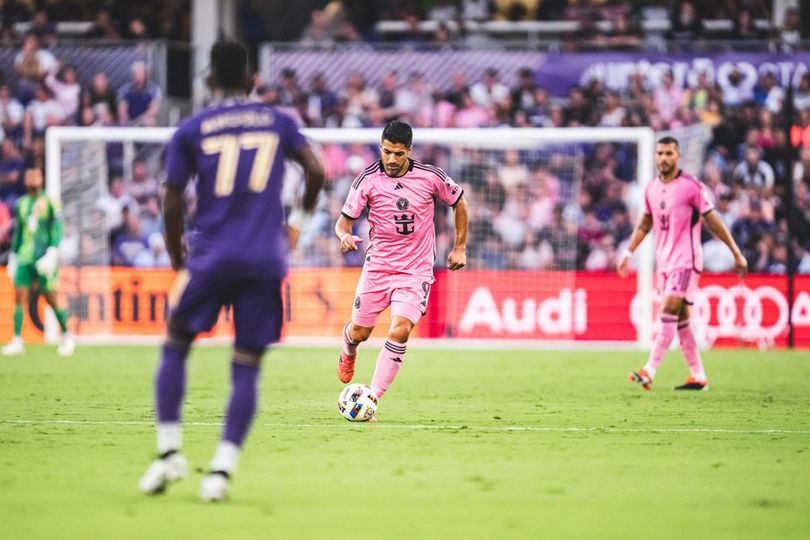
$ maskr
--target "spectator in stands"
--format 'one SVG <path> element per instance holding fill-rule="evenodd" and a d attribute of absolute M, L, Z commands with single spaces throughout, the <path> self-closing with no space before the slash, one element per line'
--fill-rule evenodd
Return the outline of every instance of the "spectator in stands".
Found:
<path fill-rule="evenodd" d="M 537 87 L 534 81 L 533 71 L 529 68 L 522 68 L 519 72 L 519 79 L 518 86 L 512 90 L 511 94 L 513 106 L 517 109 L 528 111 L 532 109 L 535 105 L 535 94 Z"/>
<path fill-rule="evenodd" d="M 574 127 L 590 125 L 592 114 L 591 104 L 586 100 L 584 92 L 581 87 L 575 86 L 569 89 L 568 96 L 568 103 L 565 109 L 565 125 L 568 127 Z"/>
<path fill-rule="evenodd" d="M 754 88 L 754 81 L 744 80 L 742 74 L 735 66 L 726 78 L 720 78 L 718 83 L 722 91 L 722 102 L 724 106 L 733 108 L 742 106 L 745 103 L 754 99 L 753 86 Z"/>
<path fill-rule="evenodd" d="M 690 0 L 683 0 L 676 5 L 670 20 L 670 29 L 667 33 L 667 39 L 685 43 L 691 43 L 702 38 L 703 34 L 703 25 L 701 20 L 697 17 L 694 3 Z"/>
<path fill-rule="evenodd" d="M 150 175 L 147 164 L 143 161 L 139 160 L 134 160 L 132 166 L 132 183 L 125 187 L 132 198 L 140 204 L 145 204 L 149 198 L 157 197 L 159 192 L 159 184 L 156 178 Z"/>
<path fill-rule="evenodd" d="M 459 13 L 458 9 L 457 2 L 451 2 L 448 0 L 436 0 L 428 11 L 426 19 L 440 22 L 447 21 L 456 21 Z"/>
<path fill-rule="evenodd" d="M 120 33 L 111 19 L 109 10 L 105 8 L 101 8 L 96 13 L 94 23 L 85 35 L 86 38 L 91 39 L 95 39 L 111 41 L 117 41 L 121 39 Z"/>
<path fill-rule="evenodd" d="M 139 61 L 132 64 L 131 69 L 131 81 L 125 85 L 119 92 L 118 99 L 118 118 L 121 123 L 127 125 L 152 126 L 157 125 L 157 114 L 160 107 L 162 96 L 160 88 L 148 79 L 146 65 Z"/>
<path fill-rule="evenodd" d="M 462 106 L 456 112 L 454 122 L 455 127 L 464 128 L 487 127 L 490 117 L 488 110 L 475 102 L 468 92 L 462 95 Z"/>
<path fill-rule="evenodd" d="M 709 102 L 715 93 L 715 89 L 710 82 L 709 76 L 705 71 L 701 71 L 697 76 L 695 84 L 686 89 L 683 96 L 683 103 L 687 105 L 694 113 L 700 114 L 708 108 Z"/>
<path fill-rule="evenodd" d="M 772 71 L 766 71 L 762 76 L 759 84 L 755 92 L 755 100 L 757 105 L 766 107 L 772 114 L 778 114 L 782 112 L 785 95 L 785 90 L 776 84 L 776 74 Z"/>
<path fill-rule="evenodd" d="M 141 232 L 141 224 L 137 213 L 133 212 L 131 208 L 125 208 L 124 213 L 124 224 L 122 228 L 115 236 L 112 253 L 112 264 L 116 266 L 133 266 L 136 259 L 140 256 L 142 252 L 148 249 L 147 243 Z"/>
<path fill-rule="evenodd" d="M 134 17 L 129 22 L 126 33 L 126 39 L 136 41 L 144 41 L 152 38 L 142 18 L 138 17 Z"/>
<path fill-rule="evenodd" d="M 626 118 L 626 111 L 621 105 L 619 93 L 614 91 L 609 91 L 606 96 L 604 107 L 598 125 L 604 127 L 619 127 L 625 124 Z"/>
<path fill-rule="evenodd" d="M 323 10 L 315 9 L 310 14 L 310 24 L 302 31 L 300 43 L 303 47 L 320 47 L 332 45 L 333 40 L 327 24 L 326 14 Z"/>
<path fill-rule="evenodd" d="M 93 77 L 91 85 L 84 89 L 82 100 L 83 105 L 91 107 L 94 111 L 94 113 L 98 118 L 100 109 L 105 109 L 112 115 L 114 119 L 117 118 L 117 101 L 115 92 L 110 88 L 109 81 L 106 73 L 102 72 L 97 72 Z"/>
<path fill-rule="evenodd" d="M 56 125 L 60 125 L 64 123 L 65 118 L 63 110 L 59 103 L 55 101 L 49 89 L 42 83 L 38 83 L 34 89 L 34 98 L 28 105 L 24 118 L 24 141 L 27 145 L 34 137 L 43 137 L 47 127 Z"/>
<path fill-rule="evenodd" d="M 51 72 L 45 79 L 45 83 L 52 92 L 56 101 L 61 107 L 64 119 L 70 123 L 75 123 L 80 101 L 81 87 L 78 81 L 76 70 L 71 66 L 63 66 L 57 73 Z"/>
<path fill-rule="evenodd" d="M 295 70 L 291 68 L 285 68 L 282 70 L 280 83 L 277 90 L 278 94 L 278 103 L 283 106 L 288 107 L 294 107 L 305 94 L 298 82 Z"/>
<path fill-rule="evenodd" d="M 461 16 L 464 21 L 485 21 L 490 19 L 490 16 L 494 9 L 492 0 L 461 0 Z"/>
<path fill-rule="evenodd" d="M 148 249 L 143 249 L 139 251 L 133 260 L 133 266 L 137 267 L 156 268 L 167 268 L 171 266 L 171 261 L 166 249 L 162 233 L 158 232 L 154 232 L 146 235 L 147 239 Z"/>
<path fill-rule="evenodd" d="M 653 93 L 653 99 L 655 110 L 662 123 L 661 128 L 666 129 L 675 117 L 678 107 L 683 103 L 684 97 L 684 93 L 682 89 L 674 83 L 674 79 L 672 71 L 668 70 L 662 75 L 660 84 Z"/>
<path fill-rule="evenodd" d="M 337 105 L 337 99 L 334 93 L 328 90 L 323 72 L 318 72 L 312 77 L 310 93 L 307 96 L 307 116 L 310 121 L 310 125 L 320 127 L 324 126 L 325 120 L 334 113 Z"/>
<path fill-rule="evenodd" d="M 0 143 L 0 200 L 4 202 L 9 208 L 13 208 L 18 198 L 25 194 L 26 190 L 23 181 L 23 174 L 25 169 L 25 165 L 20 151 L 12 140 L 7 138 Z"/>
<path fill-rule="evenodd" d="M 47 11 L 43 9 L 38 9 L 34 14 L 28 33 L 35 35 L 38 38 L 41 45 L 46 48 L 52 46 L 56 40 L 56 26 L 50 22 Z"/>
<path fill-rule="evenodd" d="M 120 177 L 114 177 L 110 182 L 108 193 L 101 197 L 96 203 L 96 208 L 103 213 L 103 225 L 106 233 L 111 234 L 123 225 L 123 219 L 124 209 L 130 206 L 133 202 L 131 197 L 126 193 L 123 181 Z"/>
<path fill-rule="evenodd" d="M 4 137 L 9 137 L 18 140 L 22 138 L 22 127 L 25 110 L 21 103 L 11 95 L 10 87 L 4 83 L 0 85 L 0 125 L 2 125 Z"/>
<path fill-rule="evenodd" d="M 760 188 L 772 188 L 774 184 L 774 171 L 771 165 L 762 159 L 762 149 L 757 146 L 749 145 L 745 151 L 745 159 L 735 168 L 733 176 L 734 180 L 744 186 L 748 187 L 752 186 Z"/>
<path fill-rule="evenodd" d="M 395 98 L 395 107 L 401 114 L 406 115 L 410 120 L 412 124 L 418 127 L 431 127 L 431 109 L 433 105 L 432 94 L 431 89 L 424 82 L 423 74 L 417 72 L 413 72 L 409 75 L 407 85 L 397 90 Z"/>
<path fill-rule="evenodd" d="M 39 40 L 34 34 L 29 34 L 24 38 L 22 50 L 15 57 L 15 68 L 19 78 L 17 96 L 25 106 L 33 97 L 34 87 L 43 81 L 46 75 L 57 67 L 57 59 L 51 52 L 40 48 Z"/>
<path fill-rule="evenodd" d="M 803 40 L 802 29 L 802 24 L 800 12 L 797 8 L 793 7 L 786 10 L 782 27 L 779 33 L 779 39 L 781 40 L 783 52 L 792 52 L 801 46 L 801 41 Z"/>
<path fill-rule="evenodd" d="M 795 110 L 810 109 L 810 72 L 806 72 L 802 76 L 798 87 L 794 93 L 793 101 Z"/>
<path fill-rule="evenodd" d="M 483 81 L 473 84 L 470 88 L 469 92 L 471 97 L 476 104 L 485 108 L 502 102 L 510 96 L 510 91 L 506 86 L 499 82 L 497 69 L 493 68 L 489 68 L 485 71 Z"/>
<path fill-rule="evenodd" d="M 734 28 L 731 35 L 731 39 L 739 41 L 750 41 L 761 40 L 766 37 L 765 33 L 759 30 L 755 24 L 752 12 L 748 8 L 744 7 L 738 10 L 734 22 Z"/>

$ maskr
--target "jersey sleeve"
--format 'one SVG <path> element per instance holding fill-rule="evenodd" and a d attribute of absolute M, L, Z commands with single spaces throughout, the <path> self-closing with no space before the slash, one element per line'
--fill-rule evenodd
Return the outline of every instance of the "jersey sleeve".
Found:
<path fill-rule="evenodd" d="M 48 247 L 58 247 L 61 241 L 63 233 L 61 205 L 58 201 L 50 200 L 49 198 L 50 215 L 48 237 L 49 238 Z"/>
<path fill-rule="evenodd" d="M 652 210 L 651 205 L 649 199 L 649 183 L 648 185 L 644 190 L 644 196 L 643 194 L 644 202 L 644 213 L 650 215 L 652 215 Z"/>
<path fill-rule="evenodd" d="M 693 207 L 702 215 L 714 209 L 715 207 L 708 195 L 705 184 L 697 183 L 693 194 L 692 203 Z"/>
<path fill-rule="evenodd" d="M 435 196 L 449 206 L 455 205 L 460 199 L 463 194 L 463 189 L 451 178 L 443 173 L 441 175 L 435 177 L 434 192 Z"/>
<path fill-rule="evenodd" d="M 368 204 L 368 192 L 370 181 L 361 173 L 355 180 L 350 189 L 345 203 L 342 208 L 341 213 L 348 218 L 353 219 L 357 219 L 360 215 L 362 211 Z"/>
<path fill-rule="evenodd" d="M 191 176 L 196 173 L 193 150 L 190 143 L 190 139 L 186 127 L 182 124 L 175 132 L 166 148 L 165 164 L 166 180 L 167 184 L 173 186 L 183 189 L 187 184 Z"/>
<path fill-rule="evenodd" d="M 298 126 L 295 121 L 289 117 L 285 117 L 287 126 L 286 127 L 284 140 L 285 142 L 287 156 L 309 145 L 309 143 L 305 136 L 301 133 Z"/>

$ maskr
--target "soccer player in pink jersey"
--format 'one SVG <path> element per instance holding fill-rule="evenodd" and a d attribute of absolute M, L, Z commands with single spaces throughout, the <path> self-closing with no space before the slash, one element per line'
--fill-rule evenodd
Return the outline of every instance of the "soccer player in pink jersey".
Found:
<path fill-rule="evenodd" d="M 358 345 L 369 338 L 381 312 L 391 305 L 391 322 L 385 343 L 379 354 L 370 389 L 380 399 L 396 376 L 405 357 L 406 345 L 412 330 L 426 311 L 431 286 L 434 281 L 433 268 L 435 257 L 434 205 L 436 199 L 453 208 L 455 231 L 455 245 L 448 257 L 448 268 L 455 271 L 466 266 L 466 251 L 468 212 L 462 188 L 440 169 L 411 159 L 412 131 L 408 123 L 393 120 L 384 129 L 380 146 L 381 159 L 367 167 L 353 182 L 335 229 L 343 253 L 357 250 L 361 239 L 352 233 L 352 226 L 365 207 L 369 207 L 370 245 L 366 251 L 363 271 L 358 283 L 351 321 L 344 326 L 343 345 L 337 369 L 339 379 L 346 384 L 353 378 Z"/>
<path fill-rule="evenodd" d="M 694 177 L 683 172 L 677 164 L 680 157 L 678 140 L 664 136 L 656 145 L 656 163 L 659 174 L 645 189 L 645 211 L 635 229 L 629 245 L 616 267 L 622 278 L 628 274 L 629 260 L 633 252 L 654 227 L 657 272 L 657 290 L 661 307 L 661 328 L 656 338 L 647 363 L 641 370 L 630 372 L 629 379 L 639 384 L 646 390 L 651 390 L 654 377 L 677 331 L 681 348 L 691 374 L 683 385 L 677 386 L 675 390 L 708 390 L 709 386 L 696 341 L 689 322 L 689 306 L 693 304 L 700 274 L 703 267 L 701 240 L 701 218 L 705 219 L 708 229 L 727 245 L 734 255 L 736 270 L 743 278 L 747 270 L 747 262 L 731 235 L 714 209 L 714 205 L 707 197 L 702 183 Z"/>

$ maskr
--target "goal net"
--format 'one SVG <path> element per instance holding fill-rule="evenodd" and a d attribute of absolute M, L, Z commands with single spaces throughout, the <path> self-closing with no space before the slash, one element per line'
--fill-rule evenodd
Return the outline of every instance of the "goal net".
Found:
<path fill-rule="evenodd" d="M 464 188 L 470 211 L 467 269 L 449 273 L 445 262 L 454 240 L 452 209 L 436 206 L 436 281 L 430 288 L 430 307 L 418 328 L 418 337 L 481 340 L 516 340 L 532 343 L 572 345 L 576 342 L 649 344 L 652 333 L 652 244 L 645 241 L 635 259 L 636 279 L 618 282 L 612 272 L 617 254 L 622 252 L 642 205 L 643 186 L 653 175 L 654 132 L 646 128 L 570 128 L 562 129 L 415 129 L 413 158 L 442 168 Z M 172 279 L 153 214 L 160 183 L 162 152 L 172 128 L 58 128 L 48 129 L 46 144 L 48 195 L 63 200 L 66 236 L 62 250 L 63 286 L 78 334 L 100 339 L 123 335 L 160 335 L 166 312 L 166 293 Z M 332 230 L 353 178 L 378 157 L 379 129 L 304 129 L 327 168 L 327 183 L 314 218 L 291 257 L 292 274 L 285 287 L 287 340 L 339 337 L 342 325 L 350 316 L 355 287 L 363 261 L 362 254 L 340 255 Z M 289 208 L 302 189 L 301 172 L 292 164 L 287 169 L 283 198 Z M 356 221 L 357 234 L 368 239 L 368 223 L 365 213 Z M 228 335 L 228 316 L 225 312 L 213 335 Z M 188 192 L 187 212 L 194 214 L 194 189 Z M 377 328 L 385 330 L 385 314 Z"/>

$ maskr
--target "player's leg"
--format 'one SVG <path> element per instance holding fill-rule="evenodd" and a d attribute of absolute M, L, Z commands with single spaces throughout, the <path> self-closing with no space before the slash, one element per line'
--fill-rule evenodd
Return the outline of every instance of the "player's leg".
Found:
<path fill-rule="evenodd" d="M 405 359 L 407 341 L 416 323 L 403 315 L 393 315 L 388 331 L 387 338 L 378 356 L 374 373 L 371 384 L 371 389 L 378 399 L 382 397 L 396 377 L 401 366 Z M 392 303 L 392 314 L 395 308 Z"/>
<path fill-rule="evenodd" d="M 281 282 L 276 280 L 245 282 L 236 289 L 233 299 L 233 310 L 235 334 L 235 344 L 231 362 L 231 391 L 225 413 L 225 425 L 210 466 L 210 473 L 202 480 L 200 496 L 205 501 L 223 500 L 227 495 L 229 481 L 236 470 L 240 453 L 256 413 L 258 400 L 258 389 L 261 361 L 267 347 L 280 339 L 283 321 L 283 306 L 281 292 Z"/>
<path fill-rule="evenodd" d="M 696 339 L 690 321 L 690 312 L 689 305 L 693 304 L 698 285 L 699 275 L 695 272 L 689 271 L 689 283 L 684 293 L 684 305 L 679 317 L 678 328 L 680 347 L 690 371 L 690 376 L 683 385 L 675 387 L 676 390 L 708 390 L 709 386 Z"/>
<path fill-rule="evenodd" d="M 375 371 L 372 379 L 371 388 L 377 398 L 381 398 L 395 378 L 405 359 L 408 340 L 415 326 L 426 311 L 430 289 L 432 281 L 413 276 L 402 276 L 395 279 L 391 299 L 391 310 L 392 318 L 385 343 L 378 356 Z"/>
<path fill-rule="evenodd" d="M 160 358 L 155 376 L 155 404 L 157 420 L 157 443 L 158 457 L 141 480 L 140 489 L 149 495 L 163 492 L 168 483 L 184 478 L 187 473 L 187 464 L 182 452 L 182 436 L 181 409 L 186 387 L 186 361 L 192 344 L 199 332 L 207 331 L 215 324 L 227 293 L 221 281 L 214 277 L 195 275 L 190 278 L 188 272 L 179 272 L 170 294 L 171 314 L 168 322 L 166 335 L 160 351 Z"/>
<path fill-rule="evenodd" d="M 368 273 L 364 271 L 358 281 L 353 308 L 351 320 L 344 325 L 343 334 L 343 345 L 336 370 L 340 381 L 344 383 L 350 382 L 354 376 L 357 351 L 360 344 L 368 339 L 372 332 L 380 314 L 388 305 L 391 296 L 391 276 L 377 272 Z"/>
<path fill-rule="evenodd" d="M 39 279 L 43 289 L 43 295 L 46 301 L 54 311 L 62 333 L 58 348 L 58 354 L 62 356 L 71 356 L 75 349 L 75 344 L 68 330 L 67 323 L 67 313 L 65 309 L 60 306 L 54 286 L 55 276 L 53 280 Z"/>
<path fill-rule="evenodd" d="M 673 283 L 679 279 L 678 273 L 671 273 L 660 276 L 664 294 L 660 310 L 660 327 L 647 362 L 641 370 L 632 372 L 629 376 L 630 380 L 639 384 L 646 390 L 651 390 L 651 385 L 659 367 L 671 344 L 677 330 L 678 318 L 684 304 L 684 297 L 670 294 L 677 291 L 673 289 Z"/>
<path fill-rule="evenodd" d="M 30 281 L 28 281 L 28 285 L 21 285 L 19 278 L 21 270 L 25 272 L 24 267 L 18 267 L 17 272 L 17 277 L 15 277 L 15 302 L 13 316 L 13 330 L 14 334 L 10 342 L 2 347 L 2 355 L 9 356 L 20 355 L 25 353 L 24 343 L 21 335 L 24 319 L 24 310 L 28 300 Z"/>

